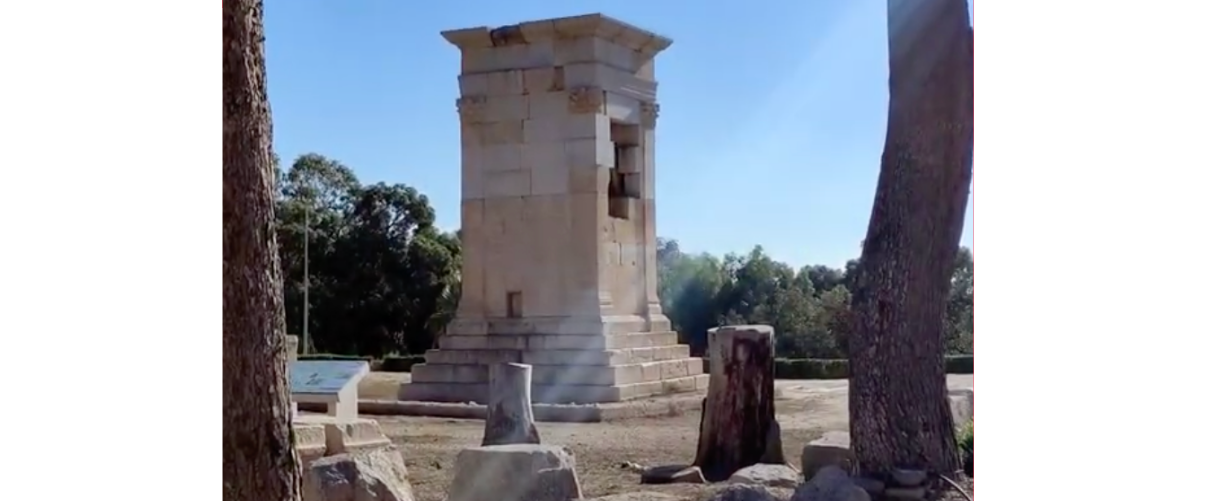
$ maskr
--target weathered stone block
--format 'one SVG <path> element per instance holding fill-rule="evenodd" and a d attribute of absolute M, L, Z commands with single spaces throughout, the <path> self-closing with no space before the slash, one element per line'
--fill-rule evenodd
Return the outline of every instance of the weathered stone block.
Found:
<path fill-rule="evenodd" d="M 581 494 L 575 470 L 574 457 L 562 447 L 549 445 L 517 444 L 468 448 L 463 450 L 457 455 L 454 476 L 447 501 L 567 501 L 580 498 Z"/>
<path fill-rule="evenodd" d="M 522 197 L 532 195 L 532 173 L 528 170 L 509 170 L 498 172 L 487 172 L 485 176 L 485 185 L 484 192 L 486 198 L 509 197 Z"/>
<path fill-rule="evenodd" d="M 518 70 L 502 70 L 500 71 L 494 71 L 487 74 L 488 95 L 492 98 L 510 95 L 522 95 L 524 91 L 523 78 L 523 72 Z"/>
<path fill-rule="evenodd" d="M 503 96 L 491 97 L 486 104 L 484 122 L 502 122 L 513 121 L 522 122 L 530 117 L 528 96 L 520 95 L 509 95 Z"/>
<path fill-rule="evenodd" d="M 476 74 L 463 74 L 458 77 L 460 90 L 462 96 L 469 96 L 484 95 L 489 92 L 489 88 L 488 84 L 489 80 L 488 74 L 480 73 Z"/>

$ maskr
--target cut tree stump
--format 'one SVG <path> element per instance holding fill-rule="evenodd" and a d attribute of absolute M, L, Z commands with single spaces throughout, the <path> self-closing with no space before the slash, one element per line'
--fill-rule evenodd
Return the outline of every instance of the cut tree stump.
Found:
<path fill-rule="evenodd" d="M 540 439 L 534 423 L 531 394 L 532 365 L 514 363 L 492 364 L 489 370 L 489 403 L 482 446 L 520 444 L 540 444 Z"/>
<path fill-rule="evenodd" d="M 774 333 L 772 327 L 761 325 L 719 327 L 709 330 L 710 371 L 711 376 L 701 420 L 699 441 L 694 465 L 699 467 L 708 481 L 714 482 L 725 481 L 738 470 L 756 464 L 786 464 L 782 449 L 780 429 L 775 420 L 774 387 Z"/>

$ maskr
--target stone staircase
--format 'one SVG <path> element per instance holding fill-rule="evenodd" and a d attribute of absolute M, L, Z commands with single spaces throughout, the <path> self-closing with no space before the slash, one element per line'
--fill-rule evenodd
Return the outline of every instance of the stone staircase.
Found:
<path fill-rule="evenodd" d="M 671 331 L 597 335 L 543 335 L 539 334 L 491 335 L 447 335 L 440 340 L 440 348 L 426 352 L 426 363 L 413 366 L 411 383 L 401 385 L 398 400 L 449 402 L 486 402 L 488 398 L 489 364 L 514 362 L 532 365 L 532 398 L 534 403 L 555 404 L 590 404 L 616 402 L 676 393 L 692 392 L 707 389 L 708 376 L 703 372 L 703 359 L 689 357 L 689 346 L 677 344 L 677 334 Z"/>

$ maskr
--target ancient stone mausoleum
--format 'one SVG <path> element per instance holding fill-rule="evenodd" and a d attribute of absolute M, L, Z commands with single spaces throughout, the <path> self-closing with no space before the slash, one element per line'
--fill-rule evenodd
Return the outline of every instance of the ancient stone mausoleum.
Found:
<path fill-rule="evenodd" d="M 691 358 L 663 314 L 657 294 L 654 182 L 657 105 L 654 57 L 671 44 L 671 40 L 604 16 L 598 14 L 529 22 L 493 29 L 482 27 L 443 32 L 443 36 L 461 50 L 460 97 L 457 102 L 461 122 L 462 172 L 461 224 L 464 254 L 462 294 L 456 317 L 440 341 L 412 371 L 412 383 L 401 385 L 400 400 L 486 402 L 489 363 L 518 362 L 533 365 L 532 399 L 537 403 L 603 403 L 707 388 L 701 359 Z"/>

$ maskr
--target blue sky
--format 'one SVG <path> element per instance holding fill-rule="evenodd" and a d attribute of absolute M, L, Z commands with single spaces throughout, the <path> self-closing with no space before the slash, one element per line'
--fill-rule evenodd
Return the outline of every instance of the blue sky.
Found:
<path fill-rule="evenodd" d="M 886 0 L 757 0 L 740 2 L 515 0 L 504 2 L 448 0 L 442 2 L 266 0 L 268 78 L 277 152 L 286 163 L 302 153 L 317 152 L 352 166 L 363 182 L 399 182 L 413 186 L 431 198 L 441 228 L 459 227 L 459 130 L 455 104 L 460 53 L 438 34 L 443 30 L 600 12 L 672 38 L 675 44 L 657 57 L 660 110 L 657 151 L 658 235 L 677 239 L 686 251 L 715 253 L 744 252 L 761 243 L 771 256 L 798 266 L 809 264 L 840 265 L 857 254 L 868 223 L 884 136 L 887 104 Z M 973 226 L 969 208 L 962 243 L 971 246 Z"/>

